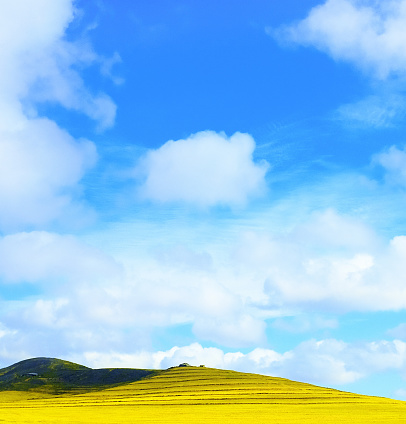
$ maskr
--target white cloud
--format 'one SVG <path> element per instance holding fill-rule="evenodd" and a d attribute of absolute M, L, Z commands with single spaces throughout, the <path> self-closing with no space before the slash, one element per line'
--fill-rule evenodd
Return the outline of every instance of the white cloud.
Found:
<path fill-rule="evenodd" d="M 25 282 L 41 284 L 55 282 L 59 285 L 64 282 L 80 284 L 88 281 L 97 282 L 101 280 L 114 280 L 120 277 L 121 268 L 111 257 L 96 249 L 81 242 L 73 236 L 61 235 L 45 232 L 33 232 L 29 233 L 18 233 L 0 238 L 0 279 L 5 283 L 18 283 Z"/>
<path fill-rule="evenodd" d="M 371 374 L 388 370 L 404 370 L 406 357 L 406 344 L 399 341 L 383 341 L 367 343 L 346 343 L 332 339 L 318 341 L 310 340 L 302 343 L 289 352 L 281 363 L 277 365 L 278 374 L 289 378 L 321 384 L 344 384 L 354 382 Z"/>
<path fill-rule="evenodd" d="M 52 2 L 44 0 L 33 0 L 28 3 L 22 0 L 16 0 L 11 3 L 2 0 L 2 12 L 0 20 L 0 25 L 2 29 L 0 33 L 0 64 L 2 68 L 2 74 L 0 80 L 0 103 L 4 102 L 9 107 L 18 105 L 19 100 L 32 106 L 38 101 L 47 101 L 58 102 L 64 107 L 82 112 L 98 122 L 100 128 L 107 128 L 114 123 L 115 111 L 116 107 L 109 97 L 103 93 L 94 95 L 88 91 L 77 69 L 99 60 L 89 44 L 85 42 L 69 42 L 64 39 L 64 34 L 66 29 L 75 16 L 75 11 L 71 0 L 56 0 Z M 25 28 L 21 31 L 16 31 L 16 28 Z"/>
<path fill-rule="evenodd" d="M 307 221 L 296 227 L 292 232 L 292 237 L 301 242 L 305 241 L 308 246 L 321 246 L 332 249 L 343 248 L 350 252 L 365 248 L 366 246 L 371 247 L 376 245 L 378 241 L 376 236 L 372 229 L 359 220 L 339 214 L 334 209 L 328 209 L 323 211 L 314 212 Z"/>
<path fill-rule="evenodd" d="M 7 206 L 0 209 L 0 228 L 4 229 L 32 225 L 38 226 L 57 219 L 63 214 L 74 213 L 76 219 L 80 215 L 72 209 L 72 203 L 77 195 L 76 191 L 78 183 L 85 173 L 94 163 L 96 159 L 96 150 L 94 144 L 86 140 L 76 141 L 66 132 L 62 130 L 53 122 L 46 119 L 24 120 L 20 121 L 18 129 L 0 131 L 0 203 Z"/>
<path fill-rule="evenodd" d="M 0 94 L 2 99 L 19 99 L 26 94 L 29 85 L 35 77 L 36 69 L 25 69 L 23 63 L 32 55 L 39 54 L 59 41 L 63 35 L 66 28 L 73 18 L 73 8 L 70 0 L 59 0 L 51 2 L 44 0 L 35 0 L 28 3 L 22 0 L 11 1 L 1 0 L 2 13 L 0 19 L 0 62 L 2 66 L 2 75 L 0 79 Z"/>
<path fill-rule="evenodd" d="M 15 330 L 11 330 L 5 326 L 0 322 L 0 339 L 8 335 L 13 335 L 17 333 L 17 331 Z"/>
<path fill-rule="evenodd" d="M 208 367 L 230 369 L 234 367 L 239 361 L 243 361 L 249 355 L 252 362 L 265 363 L 267 367 L 273 362 L 281 359 L 282 355 L 270 350 L 262 349 L 256 349 L 248 355 L 238 352 L 234 352 L 226 353 L 220 349 L 211 347 L 205 348 L 198 343 L 192 343 L 191 345 L 180 347 L 176 346 L 166 351 L 151 352 L 149 351 L 143 351 L 131 354 L 87 352 L 86 351 L 80 359 L 90 367 L 106 367 L 106 364 L 115 364 L 109 366 L 163 369 L 178 365 L 184 362 L 190 363 L 190 365 L 204 365 Z"/>
<path fill-rule="evenodd" d="M 312 313 L 330 311 L 371 311 L 398 310 L 406 307 L 406 292 L 403 276 L 406 271 L 406 237 L 402 236 L 395 237 L 388 244 L 381 240 L 363 224 L 352 219 L 338 215 L 330 210 L 316 215 L 308 222 L 283 235 L 276 235 L 252 232 L 242 239 L 232 258 L 234 269 L 234 290 L 238 290 L 240 280 L 246 282 L 245 300 L 250 298 L 249 292 L 258 294 L 250 300 L 263 310 L 267 307 L 270 311 L 285 310 L 307 311 Z"/>
<path fill-rule="evenodd" d="M 406 400 L 406 389 L 401 388 L 399 389 L 395 392 L 395 396 L 396 395 L 398 399 L 402 400 Z"/>
<path fill-rule="evenodd" d="M 239 295 L 224 287 L 220 277 L 211 269 L 191 267 L 180 267 L 175 263 L 163 264 L 154 260 L 136 256 L 129 262 L 119 263 L 111 257 L 71 236 L 65 236 L 44 232 L 10 234 L 0 239 L 0 283 L 7 284 L 30 283 L 41 290 L 35 298 L 28 298 L 16 303 L 10 302 L 7 308 L 3 309 L 2 316 L 6 323 L 11 323 L 18 328 L 41 328 L 48 333 L 56 328 L 65 334 L 72 333 L 69 340 L 60 340 L 64 344 L 70 345 L 82 337 L 81 329 L 87 329 L 95 335 L 100 325 L 107 331 L 115 332 L 113 339 L 129 341 L 124 329 L 129 327 L 150 333 L 159 328 L 185 324 L 190 325 L 196 336 L 228 346 L 250 346 L 263 342 L 265 338 L 265 323 L 244 308 L 243 302 Z M 107 341 L 88 336 L 88 341 L 100 347 Z"/>
<path fill-rule="evenodd" d="M 45 300 L 39 299 L 30 307 L 26 309 L 23 313 L 24 318 L 29 321 L 32 328 L 51 329 L 68 327 L 71 321 L 64 313 L 69 305 L 68 299 L 61 298 L 57 298 L 52 300 Z"/>
<path fill-rule="evenodd" d="M 406 343 L 399 341 L 382 341 L 367 343 L 346 343 L 334 339 L 319 340 L 310 340 L 300 344 L 290 351 L 279 353 L 271 349 L 257 348 L 248 353 L 236 352 L 226 352 L 217 348 L 204 348 L 198 343 L 194 343 L 188 346 L 174 347 L 166 351 L 153 352 L 149 351 L 142 351 L 130 354 L 88 352 L 74 358 L 92 367 L 127 367 L 164 369 L 185 362 L 195 366 L 203 364 L 209 367 L 234 370 L 282 377 L 325 386 L 337 386 L 354 382 L 375 373 L 391 370 L 405 371 L 406 361 Z"/>
<path fill-rule="evenodd" d="M 120 85 L 124 83 L 124 79 L 120 77 L 115 76 L 112 71 L 114 65 L 118 64 L 122 62 L 122 60 L 120 56 L 116 51 L 111 58 L 106 58 L 102 61 L 101 68 L 101 74 L 111 79 L 116 85 Z"/>
<path fill-rule="evenodd" d="M 235 348 L 265 345 L 267 325 L 301 333 L 318 329 L 335 329 L 338 325 L 337 320 L 325 318 L 325 312 L 398 310 L 406 307 L 403 276 L 406 271 L 406 237 L 397 237 L 386 244 L 363 224 L 329 210 L 313 216 L 310 221 L 285 234 L 249 233 L 239 241 L 228 241 L 222 246 L 200 245 L 199 254 L 189 249 L 184 257 L 165 255 L 161 249 L 158 256 L 142 246 L 129 248 L 125 253 L 114 258 L 72 237 L 40 232 L 13 234 L 0 239 L 0 278 L 4 284 L 30 283 L 40 288 L 36 297 L 9 304 L 2 312 L 0 320 L 10 328 L 41 329 L 48 334 L 57 328 L 60 333 L 60 343 L 68 352 L 74 345 L 87 343 L 99 352 L 108 339 L 115 346 L 120 344 L 125 354 L 133 343 L 127 329 L 142 333 L 144 340 L 164 328 L 186 327 L 197 339 Z M 98 337 L 101 326 L 104 332 L 104 338 Z M 90 333 L 84 339 L 83 330 Z"/>
<path fill-rule="evenodd" d="M 268 33 L 281 41 L 285 41 L 305 46 L 312 46 L 321 51 L 326 53 L 336 60 L 348 62 L 370 75 L 385 82 L 374 87 L 375 93 L 361 100 L 340 106 L 335 113 L 336 118 L 350 125 L 365 127 L 382 128 L 390 127 L 404 118 L 406 111 L 406 102 L 404 96 L 404 86 L 402 78 L 406 71 L 406 53 L 403 47 L 406 41 L 406 0 L 391 0 L 383 2 L 372 0 L 329 0 L 313 8 L 305 19 L 277 30 L 267 29 Z M 392 81 L 392 86 L 388 85 L 388 81 Z"/>
<path fill-rule="evenodd" d="M 143 198 L 159 202 L 184 202 L 204 207 L 219 205 L 225 205 L 236 206 L 245 204 L 250 197 L 260 195 L 265 190 L 265 183 L 264 179 L 268 166 L 265 162 L 257 164 L 253 160 L 253 154 L 255 147 L 255 143 L 251 136 L 247 134 L 236 133 L 228 139 L 225 134 L 207 131 L 197 133 L 184 140 L 170 141 L 158 149 L 149 151 L 139 164 L 136 172 L 146 179 L 140 188 L 140 194 Z"/>
<path fill-rule="evenodd" d="M 406 340 L 406 323 L 402 323 L 400 324 L 394 328 L 387 331 L 387 334 L 392 337 L 403 340 Z"/>
<path fill-rule="evenodd" d="M 321 316 L 317 315 L 297 315 L 299 316 L 278 318 L 271 323 L 272 327 L 286 332 L 295 333 L 303 333 L 321 329 L 334 329 L 339 327 L 339 323 L 337 319 L 326 319 Z"/>
<path fill-rule="evenodd" d="M 116 254 L 114 258 L 72 237 L 43 232 L 13 234 L 0 239 L 0 279 L 3 284 L 31 283 L 39 289 L 36 296 L 2 305 L 0 320 L 9 328 L 24 329 L 24 333 L 40 332 L 36 342 L 53 336 L 56 344 L 65 351 L 77 352 L 77 345 L 102 353 L 107 341 L 127 354 L 133 345 L 133 333 L 141 334 L 144 341 L 166 327 L 178 332 L 177 325 L 188 329 L 189 337 L 235 348 L 264 345 L 266 341 L 266 324 L 287 330 L 304 332 L 316 329 L 335 329 L 338 322 L 324 317 L 325 312 L 398 310 L 406 307 L 403 276 L 406 271 L 406 237 L 396 237 L 387 244 L 361 223 L 330 210 L 315 215 L 309 221 L 288 232 L 276 235 L 250 232 L 238 242 L 233 239 L 224 242 L 223 247 L 202 244 L 197 251 L 180 249 L 174 256 L 166 255 L 161 245 L 159 255 L 150 252 L 154 243 L 147 249 L 132 244 L 123 254 Z M 326 366 L 332 367 L 328 359 Z"/>
<path fill-rule="evenodd" d="M 110 353 L 85 352 L 82 357 L 76 357 L 76 360 L 81 360 L 91 367 L 106 367 L 106 363 L 116 367 L 124 367 L 158 369 L 164 369 L 173 366 L 179 365 L 180 363 L 187 362 L 193 365 L 198 365 L 202 364 L 211 367 L 216 367 L 221 368 L 220 364 L 224 363 L 224 356 L 229 357 L 231 354 L 226 354 L 221 350 L 217 348 L 203 348 L 199 343 L 194 343 L 188 346 L 180 347 L 176 346 L 166 351 L 151 352 L 145 351 L 130 354 Z"/>
<path fill-rule="evenodd" d="M 65 31 L 76 15 L 72 0 L 33 0 L 29 2 L 18 0 L 12 2 L 1 1 L 0 32 L 0 66 L 2 70 L 0 77 L 0 202 L 2 206 L 0 213 L 0 230 L 9 231 L 25 228 L 35 228 L 60 220 L 75 222 L 86 221 L 90 214 L 77 200 L 80 196 L 80 181 L 88 169 L 93 166 L 97 158 L 95 145 L 88 140 L 76 140 L 50 120 L 38 117 L 36 106 L 39 102 L 52 102 L 83 113 L 95 120 L 100 130 L 113 125 L 116 106 L 105 93 L 92 94 L 86 87 L 80 73 L 81 68 L 100 61 L 88 43 L 82 41 L 70 42 L 65 39 Z"/>
<path fill-rule="evenodd" d="M 406 114 L 406 101 L 404 97 L 398 94 L 392 94 L 386 95 L 371 95 L 357 102 L 343 105 L 338 108 L 336 112 L 336 117 L 341 120 L 356 126 L 366 127 L 385 128 L 392 127 L 394 123 L 404 118 Z"/>
<path fill-rule="evenodd" d="M 386 172 L 385 178 L 389 183 L 394 184 L 406 185 L 406 149 L 400 149 L 396 146 L 392 146 L 386 151 L 378 154 L 373 157 L 373 164 L 377 164 L 384 168 Z"/>
<path fill-rule="evenodd" d="M 298 23 L 284 28 L 276 32 L 277 36 L 284 40 L 303 45 L 312 46 L 328 54 L 337 60 L 347 61 L 379 78 L 385 78 L 391 74 L 403 74 L 406 70 L 406 53 L 404 47 L 406 40 L 406 0 L 393 0 L 382 2 L 371 0 L 327 0 L 324 4 L 314 7 L 306 18 Z"/>
<path fill-rule="evenodd" d="M 193 327 L 194 334 L 201 340 L 206 340 L 213 341 L 220 345 L 232 347 L 236 347 L 251 346 L 257 344 L 261 344 L 265 342 L 265 333 L 266 325 L 264 321 L 255 318 L 248 314 L 242 314 L 242 315 L 232 316 L 219 319 L 215 317 L 198 317 L 195 321 Z"/>

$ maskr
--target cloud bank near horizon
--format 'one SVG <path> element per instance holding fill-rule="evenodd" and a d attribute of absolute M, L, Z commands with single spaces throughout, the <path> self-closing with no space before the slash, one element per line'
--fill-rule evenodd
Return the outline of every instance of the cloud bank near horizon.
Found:
<path fill-rule="evenodd" d="M 333 329 L 339 327 L 339 322 L 326 318 L 326 314 L 339 314 L 355 312 L 394 311 L 406 308 L 403 278 L 406 260 L 406 237 L 398 236 L 387 243 L 362 223 L 329 210 L 298 226 L 284 236 L 251 231 L 243 233 L 236 241 L 228 240 L 221 250 L 208 244 L 177 261 L 172 248 L 160 246 L 156 252 L 133 249 L 123 255 L 110 255 L 74 237 L 44 232 L 18 233 L 0 238 L 0 276 L 3 287 L 31 284 L 39 293 L 20 302 L 3 302 L 2 322 L 7 323 L 9 356 L 18 347 L 37 356 L 28 334 L 39 332 L 35 346 L 47 346 L 47 337 L 52 337 L 60 348 L 73 353 L 83 348 L 102 351 L 106 343 L 121 346 L 124 352 L 142 348 L 142 342 L 136 344 L 128 338 L 128 328 L 135 334 L 143 334 L 142 340 L 148 344 L 151 336 L 159 330 L 187 326 L 195 338 L 231 348 L 265 346 L 267 342 L 267 326 L 272 325 L 287 332 L 308 334 L 317 329 Z M 293 325 L 286 318 L 297 316 Z M 167 261 L 160 260 L 167 250 Z"/>

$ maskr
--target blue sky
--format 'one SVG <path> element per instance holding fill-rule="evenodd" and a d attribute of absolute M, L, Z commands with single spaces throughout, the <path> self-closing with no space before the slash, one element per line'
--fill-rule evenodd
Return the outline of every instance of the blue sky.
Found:
<path fill-rule="evenodd" d="M 0 367 L 34 356 L 60 357 L 94 367 L 164 368 L 183 362 L 274 375 L 355 392 L 406 399 L 406 153 L 405 144 L 406 86 L 406 0 L 379 2 L 370 0 L 192 1 L 17 0 L 0 2 L 0 277 Z"/>

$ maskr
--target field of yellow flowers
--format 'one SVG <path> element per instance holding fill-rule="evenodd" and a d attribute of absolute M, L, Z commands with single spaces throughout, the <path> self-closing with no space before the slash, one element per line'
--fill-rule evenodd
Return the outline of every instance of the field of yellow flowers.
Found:
<path fill-rule="evenodd" d="M 0 393 L 0 422 L 11 423 L 40 423 L 44 424 L 59 423 L 96 423 L 100 424 L 125 423 L 251 423 L 259 424 L 312 423 L 349 423 L 353 424 L 368 423 L 406 423 L 406 403 L 383 398 L 363 396 L 272 377 L 199 367 L 176 367 L 149 378 L 105 390 L 73 395 L 66 394 L 56 396 L 32 391 L 26 392 L 6 391 Z"/>

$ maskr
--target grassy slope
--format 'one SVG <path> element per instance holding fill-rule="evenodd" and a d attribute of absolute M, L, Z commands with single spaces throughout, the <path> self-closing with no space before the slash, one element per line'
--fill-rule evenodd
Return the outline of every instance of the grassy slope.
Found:
<path fill-rule="evenodd" d="M 75 395 L 65 395 L 44 399 L 12 401 L 12 393 L 8 393 L 9 398 L 3 398 L 0 392 L 0 418 L 9 423 L 97 423 L 101 424 L 114 423 L 230 423 L 305 423 L 349 423 L 353 424 L 370 423 L 406 423 L 406 403 L 382 398 L 370 397 L 328 389 L 283 379 L 205 368 L 186 367 L 170 369 L 152 377 L 128 384 L 101 391 Z"/>

